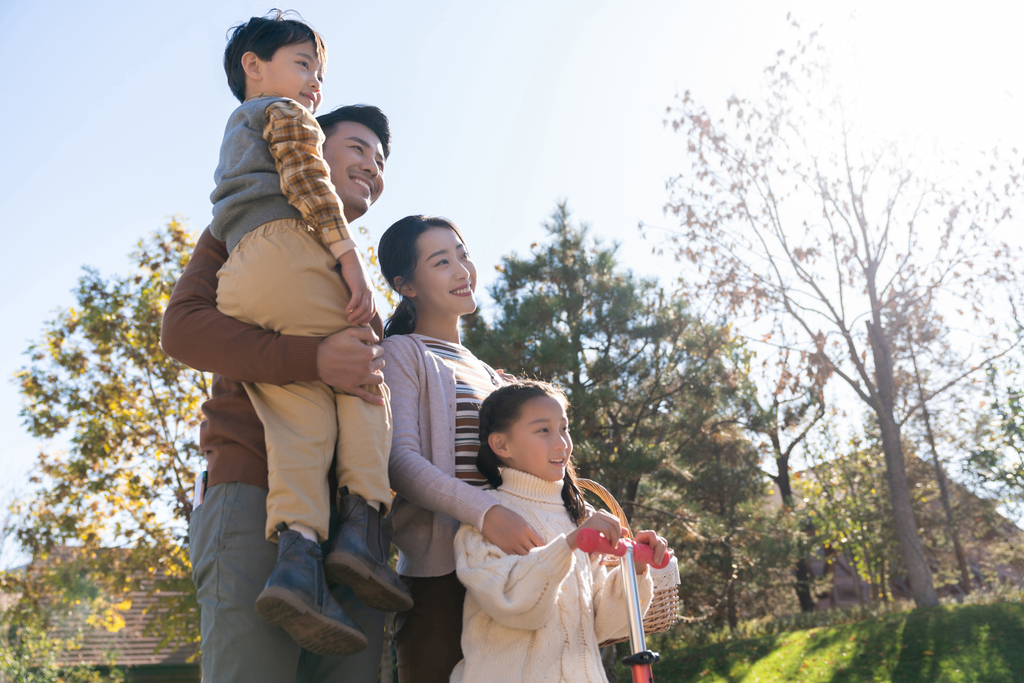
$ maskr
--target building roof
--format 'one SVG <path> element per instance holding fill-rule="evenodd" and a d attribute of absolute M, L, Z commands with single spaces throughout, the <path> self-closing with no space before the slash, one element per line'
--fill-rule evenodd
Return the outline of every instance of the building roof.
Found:
<path fill-rule="evenodd" d="M 164 577 L 161 571 L 142 582 L 143 589 L 126 594 L 131 606 L 121 614 L 125 626 L 115 631 L 87 623 L 88 613 L 84 610 L 70 613 L 51 630 L 52 636 L 63 639 L 77 638 L 78 649 L 62 652 L 57 658 L 58 663 L 69 664 L 106 665 L 111 663 L 126 667 L 157 665 L 163 666 L 198 665 L 198 645 L 194 643 L 181 644 L 177 649 L 174 644 L 167 644 L 157 652 L 157 647 L 161 640 L 160 634 L 146 635 L 144 631 L 160 607 L 161 598 L 177 596 L 182 594 L 168 591 L 150 593 L 155 579 Z M 21 598 L 20 594 L 0 593 L 0 613 L 10 609 Z M 61 558 L 72 557 L 78 550 L 74 548 L 61 547 L 55 550 L 55 555 Z"/>
<path fill-rule="evenodd" d="M 157 609 L 159 596 L 151 596 L 144 592 L 135 592 L 130 594 L 132 605 L 123 615 L 125 626 L 116 632 L 89 625 L 73 619 L 59 628 L 58 634 L 67 637 L 72 635 L 76 629 L 81 629 L 80 648 L 63 653 L 59 658 L 60 663 L 106 664 L 109 660 L 108 655 L 113 655 L 115 665 L 125 666 L 198 664 L 197 654 L 198 649 L 195 644 L 186 644 L 175 650 L 173 645 L 167 645 L 157 653 L 156 649 L 161 638 L 157 635 L 144 635 L 145 628 L 152 616 L 143 612 L 148 608 L 151 612 Z"/>

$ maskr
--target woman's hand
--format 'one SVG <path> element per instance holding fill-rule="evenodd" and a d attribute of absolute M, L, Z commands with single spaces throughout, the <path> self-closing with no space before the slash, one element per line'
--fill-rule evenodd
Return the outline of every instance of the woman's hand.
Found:
<path fill-rule="evenodd" d="M 618 518 L 604 510 L 598 510 L 575 530 L 566 536 L 566 540 L 572 550 L 577 550 L 577 545 L 576 540 L 579 530 L 585 528 L 590 528 L 595 530 L 602 534 L 606 538 L 613 548 L 617 546 L 620 536 L 625 533 L 625 529 L 622 528 Z"/>
<path fill-rule="evenodd" d="M 487 541 L 497 546 L 507 554 L 525 555 L 533 548 L 544 544 L 542 540 L 519 514 L 501 505 L 494 505 L 485 514 L 483 525 L 481 532 Z"/>
<path fill-rule="evenodd" d="M 635 535 L 634 540 L 637 544 L 644 544 L 650 546 L 653 551 L 653 560 L 652 564 L 657 565 L 661 563 L 668 551 L 667 541 L 651 530 L 642 530 Z M 642 574 L 646 571 L 647 565 L 634 562 L 637 575 Z"/>

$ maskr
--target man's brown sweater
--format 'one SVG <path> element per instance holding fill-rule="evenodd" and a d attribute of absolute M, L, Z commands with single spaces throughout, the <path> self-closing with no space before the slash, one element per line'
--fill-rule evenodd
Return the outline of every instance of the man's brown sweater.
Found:
<path fill-rule="evenodd" d="M 208 486 L 229 482 L 243 482 L 267 489 L 268 469 L 263 427 L 241 382 L 261 382 L 275 384 L 318 380 L 317 349 L 322 339 L 282 335 L 242 323 L 219 312 L 216 307 L 217 273 L 228 257 L 225 244 L 215 239 L 207 228 L 201 235 L 189 263 L 175 286 L 164 315 L 161 342 L 166 354 L 195 369 L 214 373 L 210 398 L 202 406 L 205 417 L 200 433 L 200 446 L 207 458 Z"/>

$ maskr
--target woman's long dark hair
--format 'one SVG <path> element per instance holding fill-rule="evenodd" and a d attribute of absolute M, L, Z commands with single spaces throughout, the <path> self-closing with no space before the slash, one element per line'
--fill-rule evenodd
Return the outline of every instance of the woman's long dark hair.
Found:
<path fill-rule="evenodd" d="M 489 436 L 493 433 L 506 433 L 521 415 L 522 408 L 528 401 L 545 396 L 553 397 L 567 407 L 567 398 L 562 390 L 549 383 L 531 380 L 521 380 L 516 383 L 504 386 L 491 393 L 482 403 L 479 414 L 480 446 L 476 462 L 479 470 L 496 489 L 503 483 L 499 468 L 501 464 L 497 455 L 489 445 Z M 561 494 L 565 508 L 575 523 L 580 525 L 586 518 L 586 509 L 584 499 L 577 483 L 574 466 L 571 457 L 567 459 Z"/>
<path fill-rule="evenodd" d="M 401 219 L 390 226 L 381 238 L 378 246 L 377 255 L 382 274 L 392 289 L 397 292 L 396 279 L 400 277 L 403 283 L 409 282 L 412 278 L 418 262 L 417 242 L 420 235 L 432 228 L 445 228 L 453 231 L 464 244 L 464 240 L 456 225 L 446 218 L 420 215 L 412 215 Z M 386 322 L 384 329 L 384 336 L 411 334 L 416 328 L 416 310 L 412 301 L 402 296 L 400 303 Z"/>

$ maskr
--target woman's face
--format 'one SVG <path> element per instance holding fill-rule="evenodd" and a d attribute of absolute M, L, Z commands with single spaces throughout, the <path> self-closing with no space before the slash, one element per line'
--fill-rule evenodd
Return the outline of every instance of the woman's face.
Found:
<path fill-rule="evenodd" d="M 419 236 L 416 244 L 417 264 L 411 281 L 399 287 L 399 292 L 414 301 L 419 321 L 432 317 L 457 317 L 474 312 L 478 306 L 475 297 L 476 269 L 458 235 L 445 227 L 432 227 Z"/>

